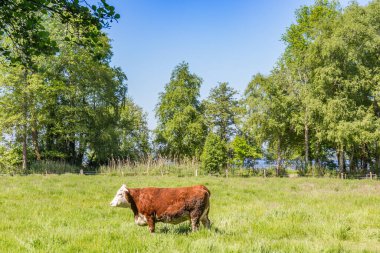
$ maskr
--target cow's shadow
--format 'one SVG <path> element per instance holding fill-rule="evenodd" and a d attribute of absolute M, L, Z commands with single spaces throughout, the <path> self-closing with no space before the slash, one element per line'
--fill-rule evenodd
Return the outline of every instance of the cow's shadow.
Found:
<path fill-rule="evenodd" d="M 168 234 L 189 235 L 188 234 L 192 233 L 191 226 L 188 224 L 180 224 L 182 225 L 170 226 L 166 226 L 162 227 L 159 229 L 159 233 Z M 218 228 L 214 226 L 212 226 L 210 231 L 211 231 L 217 234 L 226 234 Z M 201 230 L 207 229 L 205 228 L 201 226 L 200 229 Z"/>
<path fill-rule="evenodd" d="M 165 226 L 161 228 L 160 228 L 159 232 L 162 233 L 167 234 L 171 233 L 176 234 L 186 235 L 192 232 L 190 226 L 187 224 L 182 224 L 184 225 L 179 225 L 172 227 L 174 226 L 168 227 L 170 226 Z"/>

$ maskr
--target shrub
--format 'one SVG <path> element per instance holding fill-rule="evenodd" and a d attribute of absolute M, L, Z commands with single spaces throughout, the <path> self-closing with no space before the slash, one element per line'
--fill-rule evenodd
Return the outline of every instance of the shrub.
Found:
<path fill-rule="evenodd" d="M 221 140 L 218 136 L 213 133 L 211 133 L 207 136 L 203 151 L 201 156 L 202 168 L 206 173 L 212 174 L 216 174 L 220 173 L 222 169 L 226 167 L 227 163 L 227 150 L 226 143 Z"/>

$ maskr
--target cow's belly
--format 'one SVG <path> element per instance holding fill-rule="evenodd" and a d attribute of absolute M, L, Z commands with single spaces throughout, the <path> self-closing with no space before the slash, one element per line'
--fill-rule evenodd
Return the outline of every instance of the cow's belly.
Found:
<path fill-rule="evenodd" d="M 158 217 L 157 216 L 157 221 L 165 223 L 176 224 L 178 224 L 187 220 L 189 220 L 190 217 L 189 212 L 185 211 L 187 212 L 172 214 L 163 214 L 162 216 Z"/>

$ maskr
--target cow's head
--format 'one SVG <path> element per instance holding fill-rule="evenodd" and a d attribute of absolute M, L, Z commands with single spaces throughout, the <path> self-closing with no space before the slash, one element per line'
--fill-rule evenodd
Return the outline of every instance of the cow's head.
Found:
<path fill-rule="evenodd" d="M 110 205 L 113 207 L 122 207 L 126 208 L 130 207 L 130 204 L 127 199 L 126 195 L 128 192 L 128 190 L 125 184 L 123 184 L 119 190 L 117 192 L 114 198 L 111 202 Z"/>

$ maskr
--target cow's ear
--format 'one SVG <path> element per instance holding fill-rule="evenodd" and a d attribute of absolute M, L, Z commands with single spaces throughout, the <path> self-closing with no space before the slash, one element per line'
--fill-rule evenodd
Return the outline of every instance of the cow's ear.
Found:
<path fill-rule="evenodd" d="M 130 195 L 130 193 L 128 189 L 125 189 L 124 192 L 125 195 L 128 196 Z"/>

